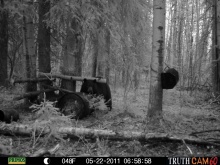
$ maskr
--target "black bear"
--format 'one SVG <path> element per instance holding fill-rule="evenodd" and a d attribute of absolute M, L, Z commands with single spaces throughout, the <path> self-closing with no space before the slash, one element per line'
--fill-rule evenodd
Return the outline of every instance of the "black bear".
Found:
<path fill-rule="evenodd" d="M 178 71 L 173 68 L 168 68 L 170 69 L 167 69 L 165 73 L 161 73 L 161 79 L 162 89 L 170 89 L 174 88 L 177 83 L 178 83 L 179 79 L 179 75 Z"/>
<path fill-rule="evenodd" d="M 109 109 L 110 111 L 112 108 L 112 101 L 110 88 L 108 84 L 106 83 L 100 83 L 95 80 L 90 80 L 84 79 L 83 84 L 82 84 L 80 92 L 82 92 L 88 94 L 93 94 L 98 96 L 99 95 L 103 95 L 103 96 L 105 100 L 106 105 Z"/>

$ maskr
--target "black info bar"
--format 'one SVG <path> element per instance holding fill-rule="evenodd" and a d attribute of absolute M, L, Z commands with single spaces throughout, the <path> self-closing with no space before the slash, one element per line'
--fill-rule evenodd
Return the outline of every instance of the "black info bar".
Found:
<path fill-rule="evenodd" d="M 80 165 L 84 165 L 82 164 L 91 165 L 118 165 L 122 164 L 129 165 L 220 165 L 219 157 L 212 157 L 0 157 L 0 165 L 35 165 L 33 164 L 40 165 L 75 165 L 73 164 Z"/>

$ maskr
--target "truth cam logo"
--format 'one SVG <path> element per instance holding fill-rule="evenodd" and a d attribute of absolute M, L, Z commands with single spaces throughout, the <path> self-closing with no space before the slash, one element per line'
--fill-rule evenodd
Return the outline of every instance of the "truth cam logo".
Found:
<path fill-rule="evenodd" d="M 213 158 L 207 157 L 194 157 L 190 158 L 186 157 L 179 158 L 181 157 L 177 157 L 173 158 L 168 158 L 169 164 L 170 165 L 218 165 L 218 157 L 211 157 Z"/>

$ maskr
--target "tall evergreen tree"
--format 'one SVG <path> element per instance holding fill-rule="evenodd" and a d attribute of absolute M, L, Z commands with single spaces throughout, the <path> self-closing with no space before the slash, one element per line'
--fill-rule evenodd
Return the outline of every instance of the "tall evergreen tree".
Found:
<path fill-rule="evenodd" d="M 0 9 L 0 86 L 6 86 L 5 81 L 7 78 L 7 65 L 8 47 L 8 12 L 5 8 L 4 0 L 1 0 Z"/>

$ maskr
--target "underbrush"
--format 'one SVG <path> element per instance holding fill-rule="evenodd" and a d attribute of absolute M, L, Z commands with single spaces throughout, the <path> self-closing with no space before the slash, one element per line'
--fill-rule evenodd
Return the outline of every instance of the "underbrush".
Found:
<path fill-rule="evenodd" d="M 119 131 L 136 131 L 150 133 L 167 133 L 167 135 L 177 135 L 180 137 L 194 133 L 193 136 L 203 140 L 217 140 L 220 135 L 218 131 L 211 131 L 220 129 L 220 121 L 219 119 L 220 113 L 218 109 L 212 109 L 212 103 L 206 93 L 199 91 L 191 95 L 187 91 L 167 90 L 164 91 L 163 122 L 161 128 L 149 129 L 145 122 L 147 112 L 148 98 L 148 89 L 139 89 L 136 96 L 131 91 L 127 96 L 126 105 L 123 101 L 122 89 L 118 89 L 116 92 L 112 92 L 113 104 L 113 110 L 107 113 L 97 111 L 86 118 L 82 120 L 71 119 L 63 115 L 53 106 L 53 102 L 42 102 L 41 105 L 35 105 L 34 108 L 38 110 L 34 113 L 26 109 L 24 110 L 22 106 L 17 106 L 18 103 L 10 105 L 15 108 L 20 114 L 21 118 L 18 123 L 11 123 L 15 126 L 21 124 L 25 124 L 34 129 L 31 137 L 14 135 L 10 136 L 1 135 L 0 138 L 1 143 L 11 147 L 11 151 L 20 155 L 27 156 L 31 156 L 35 155 L 42 156 L 83 156 L 87 157 L 94 156 L 111 156 L 115 157 L 122 156 L 142 156 L 146 157 L 153 156 L 214 156 L 220 153 L 219 147 L 214 145 L 205 145 L 184 142 L 154 140 L 150 141 L 124 140 L 112 140 L 100 137 L 83 137 L 85 136 L 72 137 L 61 135 L 58 130 L 62 127 L 71 127 L 95 129 Z M 6 90 L 0 97 L 3 106 L 9 106 L 10 99 L 15 95 Z M 42 133 L 47 129 L 51 130 L 50 133 L 43 135 L 37 131 L 38 126 L 42 128 Z M 1 127 L 5 123 L 1 123 Z"/>

